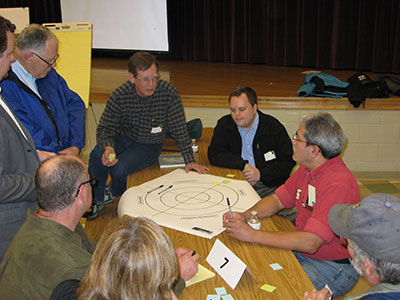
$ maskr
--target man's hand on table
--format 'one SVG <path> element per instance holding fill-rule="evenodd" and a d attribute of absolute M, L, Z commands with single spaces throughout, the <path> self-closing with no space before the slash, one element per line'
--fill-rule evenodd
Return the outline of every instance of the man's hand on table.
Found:
<path fill-rule="evenodd" d="M 231 219 L 229 211 L 223 215 L 223 227 L 225 227 L 228 235 L 239 240 L 247 242 L 253 242 L 253 235 L 256 231 L 252 227 L 248 225 L 244 214 L 242 213 L 233 212 Z"/>
<path fill-rule="evenodd" d="M 202 165 L 198 164 L 194 162 L 191 162 L 185 166 L 185 170 L 187 173 L 191 170 L 193 170 L 199 173 L 200 174 L 206 174 L 209 170 L 210 169 Z"/>
<path fill-rule="evenodd" d="M 177 258 L 180 277 L 186 281 L 190 279 L 197 273 L 198 269 L 198 265 L 197 261 L 200 256 L 196 254 L 192 256 L 193 251 L 183 247 L 180 247 L 175 250 Z"/>

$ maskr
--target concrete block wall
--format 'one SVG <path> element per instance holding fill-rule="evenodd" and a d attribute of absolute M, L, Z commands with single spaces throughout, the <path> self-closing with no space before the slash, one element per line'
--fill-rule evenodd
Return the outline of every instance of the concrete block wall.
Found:
<path fill-rule="evenodd" d="M 342 157 L 352 172 L 383 172 L 400 173 L 400 111 L 380 111 L 346 110 L 329 111 L 333 116 L 341 125 L 347 137 L 347 142 Z M 260 109 L 265 113 L 272 115 L 282 122 L 291 136 L 297 129 L 302 115 L 319 112 L 315 110 L 274 110 Z M 204 127 L 215 127 L 216 121 L 222 116 L 229 113 L 228 108 L 197 108 L 187 107 L 185 111 L 187 119 L 201 118 Z"/>
<path fill-rule="evenodd" d="M 347 142 L 342 157 L 352 172 L 383 172 L 385 176 L 389 171 L 393 176 L 400 175 L 400 111 L 374 111 L 352 110 L 335 110 L 330 112 L 333 116 L 341 125 L 347 137 Z M 201 119 L 204 127 L 215 127 L 217 120 L 224 115 L 229 113 L 229 108 L 207 108 L 185 107 L 186 120 L 197 118 Z M 297 129 L 302 115 L 319 112 L 315 110 L 272 110 L 262 109 L 262 111 L 275 117 L 283 123 L 287 130 L 290 137 Z M 90 151 L 96 144 L 96 127 L 91 107 L 87 111 L 87 145 L 82 153 L 82 158 L 87 162 Z M 98 122 L 106 104 L 93 103 L 93 111 Z"/>

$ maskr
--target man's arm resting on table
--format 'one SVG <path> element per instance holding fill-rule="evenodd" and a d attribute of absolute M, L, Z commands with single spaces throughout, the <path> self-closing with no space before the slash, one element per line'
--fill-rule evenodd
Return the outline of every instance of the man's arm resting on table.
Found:
<path fill-rule="evenodd" d="M 270 217 L 280 210 L 285 208 L 275 193 L 271 195 L 260 200 L 259 202 L 242 214 L 238 213 L 234 213 L 233 218 L 229 218 L 229 213 L 224 214 L 224 227 L 227 227 L 227 231 L 228 235 L 237 239 L 248 242 L 254 242 L 268 246 L 278 248 L 297 251 L 312 254 L 318 250 L 324 242 L 324 240 L 316 234 L 308 232 L 279 232 L 259 231 L 255 230 L 248 225 L 245 221 L 251 216 L 251 211 L 256 210 L 259 217 L 260 218 Z"/>
<path fill-rule="evenodd" d="M 257 243 L 271 247 L 302 252 L 312 254 L 318 250 L 324 242 L 322 238 L 313 233 L 301 231 L 289 232 L 279 232 L 261 231 L 255 230 L 247 224 L 245 220 L 238 218 L 234 215 L 227 223 L 223 223 L 225 228 L 226 226 L 228 235 L 242 241 Z"/>

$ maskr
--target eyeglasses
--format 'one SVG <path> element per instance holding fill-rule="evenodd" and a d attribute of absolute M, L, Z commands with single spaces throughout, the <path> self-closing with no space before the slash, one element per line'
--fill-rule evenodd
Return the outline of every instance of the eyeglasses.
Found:
<path fill-rule="evenodd" d="M 96 178 L 97 177 L 94 177 L 90 178 L 90 179 L 86 181 L 81 183 L 78 188 L 77 192 L 75 196 L 76 198 L 79 195 L 80 189 L 81 186 L 86 184 L 89 183 L 94 186 L 96 186 L 98 182 Z"/>
<path fill-rule="evenodd" d="M 35 56 L 44 62 L 49 66 L 52 67 L 56 62 L 59 57 L 59 54 L 55 55 L 57 56 L 55 57 L 49 62 L 44 59 L 40 56 L 34 52 L 32 52 Z"/>
<path fill-rule="evenodd" d="M 302 142 L 308 144 L 308 142 L 306 141 L 301 140 L 298 135 L 299 134 L 295 133 L 292 138 L 292 140 L 299 142 Z"/>
<path fill-rule="evenodd" d="M 150 83 L 150 81 L 153 82 L 157 81 L 161 76 L 158 74 L 155 75 L 150 77 L 141 78 L 143 79 L 136 77 L 136 78 L 139 82 L 146 83 Z"/>

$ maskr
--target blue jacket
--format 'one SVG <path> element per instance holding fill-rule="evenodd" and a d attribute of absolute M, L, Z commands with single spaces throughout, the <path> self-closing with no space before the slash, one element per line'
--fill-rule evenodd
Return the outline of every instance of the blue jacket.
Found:
<path fill-rule="evenodd" d="M 38 149 L 57 153 L 66 148 L 74 146 L 81 150 L 85 144 L 85 106 L 83 101 L 78 94 L 70 90 L 65 80 L 52 68 L 45 78 L 35 80 L 40 94 L 47 104 L 53 116 L 58 129 L 58 135 L 55 127 L 51 119 L 39 101 L 37 95 L 22 88 L 17 82 L 16 75 L 11 71 L 9 77 L 1 82 L 2 92 L 2 96 L 15 114 L 30 132 Z"/>
<path fill-rule="evenodd" d="M 299 97 L 308 97 L 312 96 L 323 97 L 332 97 L 341 98 L 347 96 L 347 88 L 349 84 L 348 82 L 344 82 L 333 76 L 325 73 L 311 73 L 306 75 L 305 79 L 302 85 L 299 89 L 297 93 Z"/>

